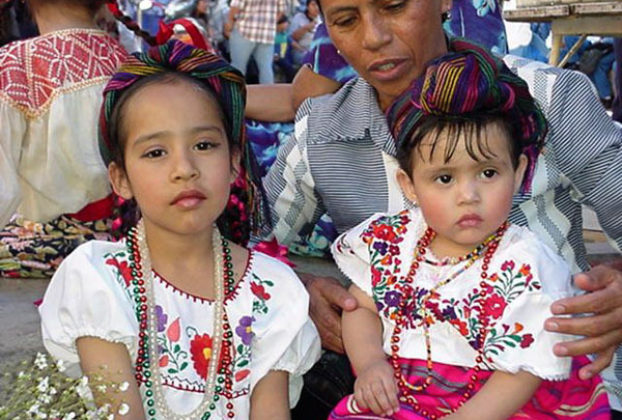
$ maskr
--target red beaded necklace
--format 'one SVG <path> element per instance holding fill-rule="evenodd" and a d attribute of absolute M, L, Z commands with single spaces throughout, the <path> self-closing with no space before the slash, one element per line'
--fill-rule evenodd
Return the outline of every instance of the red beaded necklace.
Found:
<path fill-rule="evenodd" d="M 434 414 L 429 412 L 421 407 L 412 395 L 411 391 L 419 392 L 424 390 L 432 383 L 433 377 L 432 372 L 433 366 L 429 330 L 430 323 L 427 303 L 438 289 L 452 281 L 476 262 L 483 253 L 483 258 L 480 287 L 484 287 L 488 274 L 489 263 L 510 223 L 504 222 L 499 228 L 480 245 L 465 257 L 457 261 L 468 261 L 462 268 L 429 290 L 423 298 L 422 307 L 423 313 L 422 322 L 424 330 L 426 349 L 426 362 L 427 374 L 421 385 L 411 385 L 403 376 L 399 362 L 399 345 L 403 328 L 408 322 L 405 315 L 405 309 L 409 299 L 413 298 L 411 286 L 418 268 L 424 260 L 428 247 L 436 235 L 433 229 L 428 228 L 417 243 L 413 252 L 413 261 L 405 278 L 399 282 L 403 292 L 407 292 L 400 301 L 394 328 L 391 337 L 391 357 L 390 361 L 394 369 L 394 374 L 400 390 L 400 401 L 407 403 L 420 414 L 433 420 L 438 417 Z M 481 327 L 479 332 L 478 347 L 478 353 L 474 369 L 475 373 L 471 376 L 470 381 L 457 406 L 451 409 L 453 413 L 470 398 L 479 378 L 477 374 L 481 371 L 484 360 L 484 344 L 488 329 L 489 315 L 482 304 L 478 316 Z M 483 289 L 479 295 L 483 297 Z"/>

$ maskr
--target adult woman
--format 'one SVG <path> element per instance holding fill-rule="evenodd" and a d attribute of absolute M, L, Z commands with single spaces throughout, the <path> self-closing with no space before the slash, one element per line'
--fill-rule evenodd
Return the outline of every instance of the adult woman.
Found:
<path fill-rule="evenodd" d="M 84 240 L 103 235 L 110 230 L 111 206 L 106 171 L 98 152 L 96 127 L 102 89 L 126 54 L 118 42 L 97 27 L 94 17 L 104 0 L 29 0 L 28 4 L 41 35 L 31 39 L 11 43 L 0 49 L 0 227 L 4 227 L 16 210 L 28 220 L 47 223 L 43 224 L 25 222 L 20 218 L 4 230 L 0 247 L 0 268 L 2 276 L 49 276 L 63 257 Z M 68 213 L 78 213 L 72 216 L 61 216 Z"/>
<path fill-rule="evenodd" d="M 407 204 L 394 179 L 397 166 L 395 159 L 395 142 L 389 132 L 382 112 L 414 79 L 422 74 L 428 61 L 447 52 L 441 17 L 452 6 L 448 0 L 390 0 L 374 2 L 363 0 L 322 0 L 320 4 L 333 44 L 361 77 L 349 82 L 330 99 L 306 102 L 298 112 L 296 137 L 285 145 L 264 184 L 273 208 L 273 226 L 275 237 L 286 244 L 305 234 L 323 212 L 327 212 L 335 222 L 338 231 L 342 232 L 375 212 L 400 210 Z M 615 207 L 622 205 L 619 168 L 622 158 L 622 135 L 598 105 L 585 78 L 570 72 L 525 66 L 520 62 L 511 62 L 509 66 L 527 78 L 534 95 L 543 105 L 551 124 L 547 156 L 539 161 L 533 192 L 518 199 L 511 217 L 513 221 L 530 227 L 572 264 L 575 272 L 588 269 L 581 234 L 580 204 L 571 199 L 571 194 L 598 210 L 601 226 L 622 250 L 622 225 Z M 611 362 L 615 348 L 622 340 L 619 321 L 622 317 L 622 273 L 600 265 L 585 275 L 575 276 L 575 284 L 582 289 L 598 292 L 557 302 L 552 307 L 554 314 L 599 312 L 596 316 L 570 319 L 558 317 L 547 320 L 546 328 L 589 337 L 556 346 L 557 355 L 598 354 L 595 362 L 581 370 L 581 376 L 589 376 L 601 370 Z M 354 309 L 356 300 L 332 279 L 306 276 L 307 287 L 312 296 L 311 311 L 326 347 L 342 351 L 338 316 L 331 308 Z M 595 147 L 590 153 L 584 148 L 583 143 Z M 550 99 L 546 92 L 554 92 Z"/>

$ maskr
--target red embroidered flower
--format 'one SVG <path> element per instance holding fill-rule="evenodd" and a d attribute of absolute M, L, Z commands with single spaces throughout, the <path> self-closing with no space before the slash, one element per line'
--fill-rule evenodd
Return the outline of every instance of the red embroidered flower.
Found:
<path fill-rule="evenodd" d="M 168 328 L 166 333 L 168 338 L 171 342 L 175 342 L 179 340 L 180 336 L 180 320 L 178 317 Z"/>
<path fill-rule="evenodd" d="M 526 276 L 530 275 L 531 271 L 531 268 L 529 264 L 523 264 L 520 269 L 519 272 L 521 275 Z"/>
<path fill-rule="evenodd" d="M 532 334 L 525 334 L 522 339 L 520 343 L 520 347 L 522 348 L 526 348 L 530 346 L 534 341 Z"/>
<path fill-rule="evenodd" d="M 165 367 L 168 365 L 169 361 L 169 356 L 167 355 L 165 355 L 161 357 L 159 361 L 159 366 L 161 367 Z"/>
<path fill-rule="evenodd" d="M 382 277 L 382 273 L 379 270 L 372 266 L 371 268 L 372 280 L 372 285 L 375 286 L 380 281 Z"/>
<path fill-rule="evenodd" d="M 246 369 L 236 372 L 234 377 L 235 377 L 236 382 L 242 381 L 244 379 L 250 374 L 250 370 L 249 369 Z"/>
<path fill-rule="evenodd" d="M 198 335 L 198 334 L 191 340 L 190 347 L 191 356 L 195 370 L 200 377 L 204 379 L 207 377 L 208 366 L 212 353 L 212 339 L 208 334 Z"/>
<path fill-rule="evenodd" d="M 450 319 L 450 324 L 454 325 L 457 328 L 461 335 L 466 336 L 469 334 L 468 328 L 466 323 L 457 319 L 452 319 L 451 321 Z"/>
<path fill-rule="evenodd" d="M 501 265 L 501 269 L 502 271 L 513 270 L 515 266 L 515 265 L 514 261 L 510 260 L 507 261 L 506 261 Z"/>
<path fill-rule="evenodd" d="M 129 287 L 133 278 L 131 273 L 131 269 L 126 261 L 119 262 L 116 258 L 110 258 L 104 262 L 107 264 L 116 267 L 118 271 L 121 275 L 125 282 L 126 287 Z"/>
<path fill-rule="evenodd" d="M 374 225 L 374 236 L 379 239 L 390 242 L 395 241 L 396 235 L 391 226 L 384 224 L 379 225 Z"/>
<path fill-rule="evenodd" d="M 497 294 L 490 295 L 485 301 L 485 311 L 495 319 L 499 318 L 502 314 L 507 304 L 503 298 Z"/>
<path fill-rule="evenodd" d="M 264 286 L 260 284 L 253 282 L 251 282 L 251 290 L 253 294 L 263 300 L 269 300 L 271 296 L 270 294 L 266 292 Z"/>

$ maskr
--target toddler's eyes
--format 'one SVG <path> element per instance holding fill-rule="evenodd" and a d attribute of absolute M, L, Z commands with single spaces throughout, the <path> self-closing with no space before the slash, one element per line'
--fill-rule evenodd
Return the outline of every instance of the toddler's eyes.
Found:
<path fill-rule="evenodd" d="M 449 184 L 452 180 L 452 176 L 450 175 L 441 175 L 436 178 L 436 182 L 443 184 Z"/>
<path fill-rule="evenodd" d="M 487 169 L 483 171 L 482 172 L 482 177 L 486 178 L 490 178 L 494 177 L 497 173 L 497 171 L 493 169 Z"/>

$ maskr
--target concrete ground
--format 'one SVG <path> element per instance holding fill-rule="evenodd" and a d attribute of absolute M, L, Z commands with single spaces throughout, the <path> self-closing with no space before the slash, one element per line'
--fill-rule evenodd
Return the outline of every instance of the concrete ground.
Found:
<path fill-rule="evenodd" d="M 20 280 L 0 278 L 0 374 L 13 371 L 18 362 L 32 357 L 37 351 L 44 351 L 41 338 L 38 312 L 33 302 L 41 298 L 48 283 L 47 279 L 35 280 Z M 598 227 L 593 214 L 586 213 L 586 228 L 584 235 L 588 251 L 593 261 L 603 260 L 612 257 L 615 253 Z M 340 276 L 334 265 L 326 261 L 310 258 L 294 258 L 298 270 L 305 272 L 313 272 L 320 275 Z M 0 398 L 4 387 L 11 386 L 0 380 Z"/>

